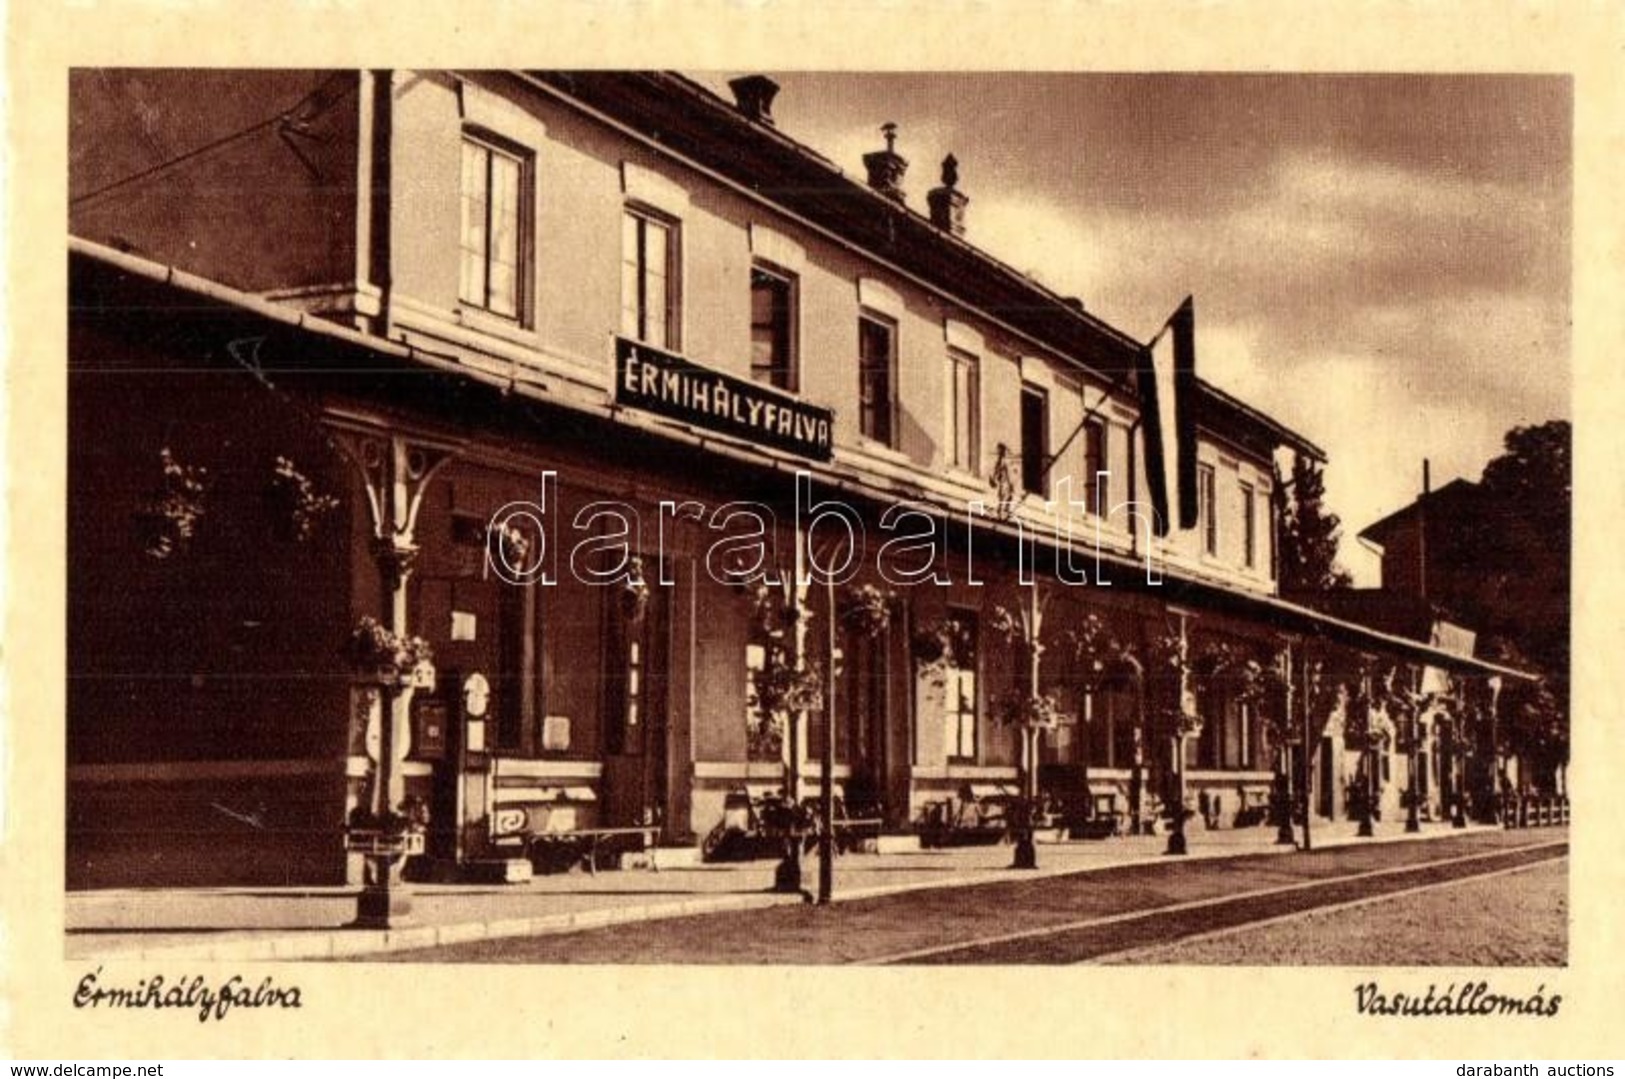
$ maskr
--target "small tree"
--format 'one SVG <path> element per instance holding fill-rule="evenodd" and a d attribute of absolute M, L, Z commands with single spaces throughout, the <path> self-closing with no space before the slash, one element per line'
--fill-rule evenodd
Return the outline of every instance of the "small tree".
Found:
<path fill-rule="evenodd" d="M 1015 685 L 999 699 L 995 714 L 1005 724 L 1017 730 L 1020 740 L 1020 793 L 1015 810 L 1014 832 L 1016 841 L 1013 868 L 1037 869 L 1034 829 L 1038 810 L 1037 766 L 1043 733 L 1056 729 L 1064 713 L 1057 693 L 1043 689 L 1041 678 L 1041 658 L 1046 649 L 1043 633 L 1044 612 L 1056 593 L 1034 584 L 1028 587 L 1027 601 L 1014 613 L 1004 606 L 995 607 L 991 628 L 1014 647 L 1022 668 Z"/>
<path fill-rule="evenodd" d="M 1078 626 L 1065 635 L 1063 654 L 1071 660 L 1074 682 L 1089 699 L 1112 689 L 1131 689 L 1138 692 L 1143 668 L 1130 646 L 1109 632 L 1105 620 L 1092 611 L 1086 615 Z M 1084 782 L 1087 789 L 1088 743 L 1084 738 L 1082 756 L 1084 763 Z M 1081 725 L 1088 718 L 1080 713 L 1078 718 Z M 1136 725 L 1135 734 L 1137 744 L 1141 733 Z M 1137 758 L 1134 763 L 1135 769 L 1141 765 Z"/>
<path fill-rule="evenodd" d="M 1434 729 L 1439 740 L 1441 769 L 1439 778 L 1442 810 L 1450 814 L 1453 827 L 1462 828 L 1466 826 L 1465 805 L 1465 755 L 1470 745 L 1469 729 L 1473 716 L 1465 683 L 1459 678 L 1446 676 L 1448 680 L 1444 689 L 1429 696 L 1424 708 L 1433 714 Z"/>
<path fill-rule="evenodd" d="M 807 638 L 811 614 L 807 604 L 807 588 L 788 573 L 780 573 L 775 584 L 760 574 L 743 588 L 752 605 L 751 620 L 753 632 L 763 652 L 761 665 L 752 673 L 750 691 L 752 726 L 749 731 L 748 756 L 754 757 L 769 750 L 777 750 L 784 764 L 783 798 L 765 826 L 782 833 L 784 852 L 775 875 L 774 891 L 801 893 L 801 838 L 811 824 L 810 816 L 803 812 L 799 799 L 799 733 L 809 712 L 824 708 L 823 674 L 807 653 Z"/>
<path fill-rule="evenodd" d="M 1537 781 L 1555 780 L 1556 770 L 1568 761 L 1569 727 L 1566 713 L 1548 684 L 1543 680 L 1531 682 L 1513 682 L 1503 692 L 1503 722 L 1500 726 L 1503 744 L 1508 755 L 1516 757 L 1524 765 L 1519 768 L 1518 795 L 1527 796 L 1530 783 L 1530 772 L 1535 772 Z"/>
<path fill-rule="evenodd" d="M 870 584 L 839 590 L 832 580 L 826 580 L 827 682 L 823 696 L 824 722 L 821 777 L 819 850 L 820 854 L 818 904 L 829 904 L 833 897 L 833 862 L 836 849 L 833 782 L 836 707 L 840 650 L 836 630 L 842 626 L 860 640 L 867 642 L 878 638 L 889 629 L 896 596 L 891 592 Z"/>
<path fill-rule="evenodd" d="M 1144 718 L 1149 740 L 1167 747 L 1165 763 L 1159 767 L 1164 805 L 1171 821 L 1167 854 L 1184 855 L 1188 849 L 1184 826 L 1187 814 L 1184 803 L 1184 747 L 1186 738 L 1201 731 L 1202 725 L 1192 692 L 1193 662 L 1186 635 L 1179 629 L 1170 627 L 1150 642 L 1144 678 Z"/>
<path fill-rule="evenodd" d="M 1419 814 L 1418 755 L 1425 739 L 1421 716 L 1427 704 L 1427 696 L 1419 689 L 1417 668 L 1409 664 L 1397 663 L 1389 666 L 1376 683 L 1375 688 L 1379 703 L 1394 726 L 1396 737 L 1396 748 L 1406 756 L 1408 776 L 1403 800 L 1407 810 L 1406 832 L 1415 832 L 1420 830 Z"/>
<path fill-rule="evenodd" d="M 1263 728 L 1271 748 L 1275 778 L 1272 794 L 1272 811 L 1285 836 L 1284 842 L 1291 843 L 1289 807 L 1286 803 L 1285 746 L 1291 735 L 1287 706 L 1288 685 L 1286 671 L 1287 654 L 1284 648 L 1221 642 L 1210 643 L 1201 648 L 1192 667 L 1192 683 L 1199 700 L 1231 702 L 1263 715 Z"/>
<path fill-rule="evenodd" d="M 1305 747 L 1305 766 L 1307 770 L 1313 740 L 1321 737 L 1341 705 L 1345 718 L 1345 745 L 1352 741 L 1348 731 L 1349 717 L 1359 696 L 1362 672 L 1358 658 L 1345 649 L 1323 643 L 1309 645 L 1309 651 L 1305 658 L 1305 695 L 1304 708 L 1308 719 L 1311 743 Z M 1362 733 L 1358 747 L 1362 754 L 1362 770 L 1369 747 Z M 1304 788 L 1308 789 L 1306 771 Z M 1305 813 L 1311 812 L 1306 804 Z"/>
<path fill-rule="evenodd" d="M 1358 835 L 1368 838 L 1374 834 L 1373 819 L 1380 801 L 1380 780 L 1375 753 L 1389 743 L 1391 735 L 1385 714 L 1378 714 L 1374 683 L 1376 676 L 1375 662 L 1368 657 L 1360 656 L 1351 666 L 1344 715 L 1344 745 L 1360 753 L 1356 776 L 1357 782 L 1351 790 L 1352 808 L 1359 822 Z"/>
<path fill-rule="evenodd" d="M 1337 562 L 1341 523 L 1339 517 L 1324 507 L 1325 490 L 1323 470 L 1306 456 L 1295 455 L 1291 481 L 1286 485 L 1276 476 L 1275 490 L 1281 493 L 1279 506 L 1278 579 L 1283 593 L 1316 594 L 1349 588 L 1353 578 Z M 1290 496 L 1283 493 L 1289 486 Z"/>
<path fill-rule="evenodd" d="M 784 759 L 787 741 L 793 759 L 796 725 L 800 716 L 823 707 L 823 676 L 815 660 L 806 654 L 806 633 L 813 616 L 787 576 L 777 587 L 760 578 L 745 588 L 751 605 L 751 625 L 755 642 L 763 651 L 762 662 L 752 673 L 750 699 L 752 724 L 747 733 L 751 759 Z"/>

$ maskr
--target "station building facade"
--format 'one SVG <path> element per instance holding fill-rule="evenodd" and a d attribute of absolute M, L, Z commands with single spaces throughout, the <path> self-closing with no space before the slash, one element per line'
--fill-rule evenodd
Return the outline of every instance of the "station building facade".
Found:
<path fill-rule="evenodd" d="M 1159 639 L 1225 643 L 1250 656 L 1298 655 L 1319 641 L 1480 677 L 1475 661 L 1283 602 L 1273 576 L 1277 455 L 1323 456 L 1310 440 L 1209 384 L 1195 380 L 1197 521 L 1160 537 L 1148 516 L 1143 344 L 973 246 L 974 209 L 951 161 L 918 210 L 903 193 L 906 163 L 889 136 L 859 182 L 773 125 L 771 83 L 740 79 L 734 102 L 665 72 L 76 72 L 72 83 L 69 414 L 68 884 L 342 882 L 360 871 L 338 840 L 383 754 L 398 752 L 402 789 L 428 816 L 428 857 L 450 866 L 493 856 L 504 837 L 530 830 L 648 824 L 665 844 L 694 844 L 716 825 L 729 791 L 808 776 L 832 727 L 839 782 L 867 792 L 887 831 L 906 832 L 934 805 L 1014 784 L 1021 742 L 998 713 L 1025 673 L 995 626 L 1039 587 L 1048 595 L 1042 683 L 1062 704 L 1034 765 L 1128 800 L 1159 759 L 1135 690 L 1084 679 L 1062 645 L 1092 620 L 1146 656 Z M 773 643 L 732 571 L 757 546 L 780 576 L 848 526 L 862 531 L 848 588 L 884 589 L 893 615 L 878 633 L 839 629 L 835 702 L 792 731 L 768 731 L 754 700 Z M 1260 800 L 1283 768 L 1314 813 L 1346 813 L 1314 756 L 1321 737 L 1283 737 L 1292 698 L 1239 701 L 1208 693 L 1182 750 L 1185 796 L 1237 808 Z M 432 669 L 387 717 L 344 659 L 355 628 L 368 616 L 406 628 L 433 649 Z M 809 660 L 831 662 L 819 618 L 833 617 L 816 588 L 806 598 Z M 547 573 L 515 584 L 496 563 L 509 556 Z"/>

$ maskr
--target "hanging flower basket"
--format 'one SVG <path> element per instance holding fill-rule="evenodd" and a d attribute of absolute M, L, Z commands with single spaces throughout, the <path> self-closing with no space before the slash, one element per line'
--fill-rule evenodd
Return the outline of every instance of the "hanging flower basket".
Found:
<path fill-rule="evenodd" d="M 346 657 L 360 681 L 396 686 L 414 684 L 422 677 L 419 673 L 422 667 L 432 667 L 433 654 L 430 645 L 421 637 L 396 634 L 371 616 L 364 616 L 353 631 L 346 645 Z"/>
<path fill-rule="evenodd" d="M 886 631 L 890 624 L 893 595 L 873 585 L 863 585 L 849 591 L 843 598 L 841 605 L 841 622 L 860 638 L 873 639 Z"/>
<path fill-rule="evenodd" d="M 1067 715 L 1055 693 L 1034 694 L 1023 690 L 1012 690 L 999 699 L 996 715 L 1007 725 L 1016 726 L 1024 729 L 1052 731 L 1064 721 Z"/>
<path fill-rule="evenodd" d="M 1170 714 L 1168 721 L 1171 731 L 1176 734 L 1187 737 L 1199 735 L 1204 726 L 1204 719 L 1197 713 L 1179 709 Z"/>
<path fill-rule="evenodd" d="M 949 653 L 950 645 L 947 635 L 938 628 L 917 630 L 911 637 L 910 644 L 911 653 L 915 661 L 922 666 L 928 667 L 940 663 Z"/>
<path fill-rule="evenodd" d="M 957 657 L 969 658 L 973 653 L 972 637 L 967 627 L 957 620 L 950 617 L 919 629 L 913 634 L 910 644 L 913 657 L 917 663 L 926 668 L 944 666 Z"/>
<path fill-rule="evenodd" d="M 651 589 L 645 577 L 643 560 L 639 557 L 633 557 L 630 561 L 627 574 L 621 582 L 620 599 L 626 620 L 633 625 L 640 625 L 646 616 L 651 593 Z"/>
<path fill-rule="evenodd" d="M 159 488 L 139 505 L 134 515 L 142 550 L 154 560 L 164 560 L 187 547 L 196 532 L 198 523 L 205 514 L 206 469 L 180 464 L 168 446 L 160 449 L 161 481 Z"/>
<path fill-rule="evenodd" d="M 753 678 L 758 709 L 766 716 L 776 717 L 784 714 L 821 711 L 824 703 L 824 677 L 821 667 L 811 660 L 805 661 L 803 669 L 795 670 L 781 650 L 772 647 L 765 665 Z"/>
<path fill-rule="evenodd" d="M 289 457 L 277 456 L 274 461 L 272 477 L 267 489 L 266 496 L 271 505 L 277 527 L 287 538 L 300 543 L 310 540 L 321 520 L 338 508 L 341 502 L 337 497 L 319 492 L 312 481 L 298 469 Z"/>

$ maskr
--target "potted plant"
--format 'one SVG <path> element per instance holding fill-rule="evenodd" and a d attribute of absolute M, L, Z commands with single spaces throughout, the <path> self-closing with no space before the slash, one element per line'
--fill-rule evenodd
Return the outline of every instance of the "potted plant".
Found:
<path fill-rule="evenodd" d="M 429 819 L 428 803 L 416 795 L 409 795 L 393 809 L 378 814 L 365 806 L 358 806 L 348 815 L 347 848 L 353 851 L 389 858 L 422 854 L 424 847 L 424 837 Z"/>

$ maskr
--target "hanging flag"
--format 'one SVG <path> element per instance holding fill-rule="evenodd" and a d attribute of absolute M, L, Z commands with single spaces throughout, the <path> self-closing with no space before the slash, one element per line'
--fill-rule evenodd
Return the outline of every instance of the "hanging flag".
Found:
<path fill-rule="evenodd" d="M 1144 448 L 1144 466 L 1148 495 L 1151 502 L 1153 532 L 1159 538 L 1167 537 L 1169 529 L 1165 443 L 1163 437 L 1162 411 L 1159 406 L 1160 397 L 1151 350 L 1148 346 L 1141 350 L 1139 368 L 1137 373 L 1141 412 L 1142 441 Z"/>
<path fill-rule="evenodd" d="M 1155 519 L 1154 530 L 1158 537 L 1166 537 L 1171 527 L 1170 502 L 1177 509 L 1179 529 L 1194 529 L 1198 522 L 1196 395 L 1193 298 L 1188 296 L 1144 349 L 1138 377 L 1144 435 L 1147 484 Z"/>

